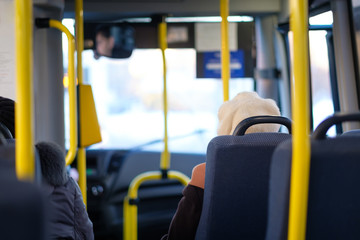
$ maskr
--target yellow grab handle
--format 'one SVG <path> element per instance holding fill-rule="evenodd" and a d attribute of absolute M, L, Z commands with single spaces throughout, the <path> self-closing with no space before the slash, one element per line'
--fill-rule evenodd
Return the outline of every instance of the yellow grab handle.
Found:
<path fill-rule="evenodd" d="M 228 28 L 228 20 L 227 20 L 229 12 L 229 0 L 220 0 L 220 14 L 222 19 L 221 24 L 221 72 L 223 84 L 223 98 L 224 102 L 229 100 L 229 89 L 230 69 L 230 54 L 229 49 Z"/>
<path fill-rule="evenodd" d="M 161 155 L 160 167 L 161 171 L 152 171 L 143 173 L 134 178 L 130 184 L 128 194 L 125 198 L 123 208 L 124 206 L 123 215 L 124 213 L 123 236 L 124 240 L 137 240 L 137 210 L 138 190 L 141 184 L 147 181 L 157 180 L 161 180 L 162 178 L 171 179 L 175 179 L 182 183 L 183 185 L 187 185 L 190 180 L 186 175 L 180 172 L 176 171 L 168 171 L 170 164 L 170 155 L 168 149 L 167 122 L 167 98 L 166 75 L 166 67 L 165 50 L 167 47 L 167 40 L 166 25 L 165 20 L 159 24 L 158 33 L 159 31 L 159 45 L 161 49 L 162 53 L 163 60 L 164 80 L 164 93 L 163 97 L 164 107 L 164 119 L 165 123 L 164 150 Z"/>
<path fill-rule="evenodd" d="M 75 0 L 75 23 L 76 29 L 75 33 L 76 33 L 77 56 L 77 76 L 79 85 L 83 84 L 83 80 L 82 57 L 82 53 L 84 46 L 84 37 L 83 14 L 83 0 Z M 87 206 L 87 192 L 86 185 L 87 187 L 86 170 L 86 151 L 84 147 L 80 147 L 78 151 L 77 164 L 79 175 L 79 186 L 81 190 L 83 199 L 85 206 Z"/>
<path fill-rule="evenodd" d="M 70 132 L 70 147 L 67 153 L 66 158 L 66 165 L 70 165 L 74 160 L 76 155 L 78 139 L 77 120 L 77 96 L 76 89 L 74 60 L 75 48 L 75 41 L 73 36 L 67 28 L 60 22 L 56 20 L 50 19 L 49 24 L 50 27 L 59 29 L 61 31 L 66 34 L 68 41 L 68 68 L 69 86 L 68 91 L 69 89 L 69 98 Z"/>
<path fill-rule="evenodd" d="M 76 0 L 75 3 L 75 22 L 76 32 L 75 30 L 76 38 L 76 43 L 77 49 L 76 47 L 77 53 L 77 76 L 79 84 L 83 84 L 83 79 L 82 58 L 82 52 L 84 48 L 84 33 L 83 12 L 83 0 Z"/>
<path fill-rule="evenodd" d="M 289 214 L 289 224 L 288 239 L 295 240 L 304 240 L 306 236 L 306 224 L 310 163 L 310 141 L 309 136 L 310 132 L 309 101 L 309 72 L 308 68 L 309 64 L 308 35 L 308 0 L 291 0 L 290 19 L 291 30 L 293 31 L 293 39 L 292 50 L 294 54 L 293 63 L 292 67 L 293 71 L 292 101 L 293 117 L 293 140 L 292 145 L 293 149 L 292 158 L 291 181 Z"/>
<path fill-rule="evenodd" d="M 78 151 L 77 162 L 77 166 L 79 174 L 79 182 L 78 180 L 79 185 L 82 195 L 84 204 L 87 206 L 87 195 L 86 170 L 86 149 L 84 148 L 79 148 Z"/>
<path fill-rule="evenodd" d="M 17 177 L 21 180 L 33 181 L 34 177 L 35 167 L 34 147 L 33 120 L 33 44 L 33 31 L 32 0 L 22 1 L 24 0 L 16 0 L 15 4 L 16 57 L 16 95 L 17 97 L 15 109 L 15 117 L 16 137 L 17 141 L 16 146 L 16 169 Z"/>
<path fill-rule="evenodd" d="M 161 155 L 160 168 L 165 170 L 169 169 L 170 165 L 170 154 L 168 148 L 168 123 L 167 118 L 168 112 L 167 91 L 167 69 L 166 62 L 165 51 L 167 47 L 167 25 L 164 20 L 163 22 L 159 23 L 158 31 L 159 45 L 162 53 L 163 67 L 163 102 L 164 124 L 164 149 Z"/>
<path fill-rule="evenodd" d="M 130 184 L 129 188 L 128 193 L 124 200 L 124 222 L 123 229 L 124 227 L 123 234 L 124 240 L 137 240 L 137 204 L 136 200 L 138 200 L 138 190 L 141 184 L 147 181 L 158 180 L 162 179 L 163 173 L 159 171 L 151 171 L 147 172 L 141 174 L 134 178 Z M 190 180 L 186 175 L 177 171 L 168 171 L 167 176 L 168 179 L 173 179 L 177 180 L 183 184 L 183 185 L 187 185 Z"/>

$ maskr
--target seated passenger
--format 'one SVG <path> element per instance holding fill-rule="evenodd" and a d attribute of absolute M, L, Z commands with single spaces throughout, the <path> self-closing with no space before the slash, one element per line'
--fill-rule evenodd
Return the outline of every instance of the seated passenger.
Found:
<path fill-rule="evenodd" d="M 51 210 L 49 228 L 50 239 L 60 239 L 89 240 L 94 239 L 92 223 L 89 218 L 83 201 L 81 192 L 77 184 L 68 174 L 65 167 L 65 156 L 60 146 L 54 143 L 45 142 L 41 142 L 35 145 L 39 153 L 41 168 L 44 181 L 43 184 L 43 188 L 46 196 L 48 197 Z"/>
<path fill-rule="evenodd" d="M 206 164 L 202 163 L 193 168 L 191 180 L 187 186 L 183 189 L 183 196 L 178 205 L 177 210 L 171 222 L 168 233 L 162 237 L 162 240 L 173 240 L 177 239 L 182 240 L 186 239 L 187 240 L 195 239 L 196 232 L 199 222 L 201 214 L 203 201 L 205 177 L 205 172 Z M 237 125 L 243 120 L 252 116 L 265 115 L 280 116 L 280 112 L 274 100 L 268 99 L 264 99 L 258 96 L 258 94 L 254 92 L 241 92 L 231 100 L 223 103 L 218 112 L 219 124 L 217 131 L 218 135 L 231 135 L 234 131 Z M 280 126 L 276 124 L 259 124 L 250 127 L 245 133 L 266 132 L 277 132 Z"/>
<path fill-rule="evenodd" d="M 63 151 L 57 144 L 41 142 L 36 145 L 39 155 L 41 168 L 43 179 L 42 189 L 46 196 L 49 204 L 48 208 L 51 212 L 49 214 L 50 222 L 47 229 L 51 239 L 63 239 L 86 240 L 94 239 L 93 226 L 88 216 L 82 197 L 81 192 L 77 184 L 68 174 L 65 167 L 65 156 Z M 13 136 L 15 136 L 14 111 L 14 101 L 7 98 L 0 97 L 0 122 L 8 128 Z"/>

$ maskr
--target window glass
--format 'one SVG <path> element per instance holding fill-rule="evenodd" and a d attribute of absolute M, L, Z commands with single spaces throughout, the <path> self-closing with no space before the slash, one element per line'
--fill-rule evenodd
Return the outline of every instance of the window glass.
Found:
<path fill-rule="evenodd" d="M 102 57 L 97 60 L 93 58 L 93 52 L 89 50 L 83 52 L 83 62 L 84 82 L 92 85 L 98 117 L 101 126 L 102 142 L 91 146 L 91 148 L 110 148 L 159 151 L 163 151 L 164 119 L 162 107 L 163 79 L 161 50 L 157 49 L 135 49 L 129 59 L 111 59 Z M 220 79 L 196 79 L 196 51 L 192 49 L 166 49 L 167 73 L 168 105 L 168 123 L 169 151 L 174 152 L 205 153 L 209 141 L 216 136 L 217 124 L 217 111 L 222 102 L 222 83 Z M 254 91 L 254 79 L 250 79 L 232 79 L 230 83 L 230 98 L 242 91 Z M 65 90 L 65 115 L 68 116 L 67 101 L 67 90 Z M 66 58 L 67 47 L 64 43 L 64 58 Z M 65 72 L 68 60 L 64 60 Z M 67 146 L 68 144 L 68 131 L 66 131 Z M 73 27 L 72 21 L 68 27 Z M 65 126 L 68 130 L 68 120 Z"/>
<path fill-rule="evenodd" d="M 309 33 L 309 41 L 310 63 L 312 108 L 313 122 L 313 130 L 326 118 L 334 113 L 333 96 L 332 97 L 329 66 L 329 60 L 326 37 L 328 31 L 322 30 L 311 30 Z M 310 18 L 309 22 L 311 26 L 320 25 L 332 25 L 333 19 L 332 12 L 329 11 Z M 336 135 L 335 126 L 330 128 L 327 134 L 331 136 Z M 289 32 L 288 36 L 290 45 L 291 47 L 293 36 L 292 32 Z M 291 60 L 294 55 L 290 52 Z"/>
<path fill-rule="evenodd" d="M 92 85 L 98 114 L 102 132 L 103 142 L 93 146 L 97 148 L 123 148 L 127 149 L 142 146 L 142 149 L 162 151 L 162 140 L 164 133 L 164 119 L 162 107 L 163 95 L 163 80 L 161 51 L 157 49 L 136 49 L 129 59 L 115 60 L 106 58 L 94 59 L 91 51 L 84 52 L 84 64 L 86 81 Z M 194 49 L 167 49 L 166 54 L 167 63 L 168 113 L 168 125 L 169 145 L 170 151 L 183 152 L 200 152 L 205 153 L 208 142 L 216 135 L 217 123 L 217 111 L 222 101 L 222 81 L 214 79 L 196 79 L 196 53 Z M 241 91 L 253 91 L 253 79 L 238 79 L 231 81 L 230 95 L 234 96 Z"/>
<path fill-rule="evenodd" d="M 310 44 L 309 47 L 310 53 L 311 75 L 311 80 L 312 100 L 313 122 L 314 129 L 327 117 L 334 113 L 334 108 L 332 94 L 331 89 L 329 69 L 329 60 L 327 46 L 326 37 L 327 31 L 309 31 L 309 40 Z M 336 135 L 335 127 L 331 127 L 328 132 L 328 135 Z"/>
<path fill-rule="evenodd" d="M 355 35 L 354 33 L 355 37 L 356 49 L 357 50 L 355 56 L 353 57 L 357 57 L 358 67 L 358 73 L 360 69 L 360 0 L 352 0 L 352 14 L 353 20 L 352 18 L 353 23 L 352 26 L 353 24 Z M 359 75 L 358 77 L 360 77 Z"/>
<path fill-rule="evenodd" d="M 331 11 L 327 11 L 327 12 L 322 13 L 309 18 L 309 24 L 313 26 L 320 25 L 324 25 L 322 26 L 328 25 L 332 25 L 333 23 L 333 15 Z"/>

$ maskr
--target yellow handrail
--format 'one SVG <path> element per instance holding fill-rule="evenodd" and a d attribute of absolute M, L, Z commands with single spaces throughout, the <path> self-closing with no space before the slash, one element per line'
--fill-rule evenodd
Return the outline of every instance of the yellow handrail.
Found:
<path fill-rule="evenodd" d="M 137 240 L 137 210 L 138 190 L 141 184 L 147 181 L 156 180 L 162 180 L 163 173 L 159 171 L 150 171 L 139 175 L 133 179 L 131 183 L 129 188 L 128 193 L 124 200 L 124 206 L 123 210 L 124 214 L 124 240 Z M 168 179 L 173 179 L 177 180 L 183 184 L 183 185 L 187 185 L 190 180 L 187 176 L 177 171 L 168 171 L 167 176 Z"/>
<path fill-rule="evenodd" d="M 222 19 L 221 24 L 221 64 L 222 62 L 221 72 L 223 84 L 223 100 L 228 102 L 229 98 L 229 90 L 230 68 L 230 54 L 229 49 L 228 28 L 228 20 L 227 20 L 229 12 L 229 0 L 220 0 L 220 14 Z"/>
<path fill-rule="evenodd" d="M 67 28 L 60 22 L 56 20 L 50 19 L 49 22 L 49 27 L 56 28 L 66 34 L 68 41 L 68 68 L 69 86 L 68 91 L 69 89 L 69 98 L 70 132 L 70 147 L 67 153 L 66 158 L 66 165 L 70 165 L 73 161 L 76 155 L 78 139 L 77 124 L 77 98 L 75 76 L 74 63 L 75 45 L 75 41 L 73 36 Z"/>
<path fill-rule="evenodd" d="M 76 34 L 77 56 L 77 76 L 79 85 L 83 84 L 83 79 L 82 58 L 82 52 L 84 47 L 83 45 L 84 41 L 84 37 L 83 14 L 83 0 L 75 0 L 75 18 Z M 85 206 L 87 206 L 87 196 L 86 185 L 87 187 L 86 178 L 86 151 L 84 147 L 80 147 L 78 150 L 77 162 L 77 166 L 79 174 L 79 186 L 81 190 L 83 199 Z"/>
<path fill-rule="evenodd" d="M 128 193 L 124 200 L 123 212 L 124 216 L 123 232 L 123 236 L 124 240 L 137 240 L 137 210 L 138 190 L 141 184 L 147 181 L 155 180 L 168 179 L 173 179 L 177 180 L 183 184 L 183 185 L 187 185 L 190 180 L 186 175 L 177 171 L 168 171 L 170 164 L 170 154 L 168 150 L 167 122 L 167 96 L 166 73 L 166 65 L 165 50 L 167 47 L 167 41 L 166 24 L 164 20 L 159 24 L 158 32 L 159 30 L 159 43 L 162 53 L 163 62 L 164 80 L 163 98 L 164 106 L 164 119 L 165 125 L 164 146 L 164 150 L 161 155 L 160 166 L 161 171 L 151 171 L 143 173 L 134 178 L 130 184 L 129 188 Z"/>
<path fill-rule="evenodd" d="M 76 0 L 75 3 L 75 22 L 76 32 L 75 30 L 77 53 L 77 76 L 79 84 L 83 84 L 83 79 L 82 58 L 82 52 L 84 48 L 84 33 L 83 12 L 83 0 Z"/>
<path fill-rule="evenodd" d="M 84 204 L 87 206 L 87 195 L 86 170 L 86 149 L 82 147 L 78 149 L 77 160 L 77 166 L 79 174 L 79 185 L 82 195 Z"/>
<path fill-rule="evenodd" d="M 291 0 L 290 7 L 290 23 L 293 34 L 293 42 L 292 46 L 293 56 L 293 63 L 292 67 L 293 71 L 292 103 L 293 115 L 293 141 L 292 146 L 293 148 L 291 178 L 290 200 L 289 215 L 289 224 L 288 239 L 293 240 L 301 240 L 305 239 L 306 233 L 306 222 L 308 194 L 310 162 L 310 141 L 309 136 L 310 132 L 309 111 L 309 83 L 308 78 L 309 74 L 308 65 L 309 67 L 308 44 L 308 0 Z"/>
<path fill-rule="evenodd" d="M 22 1 L 24 0 L 16 0 L 15 4 L 16 54 L 16 95 L 17 97 L 15 111 L 16 118 L 15 116 L 16 137 L 17 141 L 16 148 L 16 172 L 19 179 L 24 180 L 33 181 L 34 177 L 35 163 L 34 153 L 33 118 L 33 41 L 33 31 L 32 0 Z"/>
<path fill-rule="evenodd" d="M 166 78 L 167 73 L 166 62 L 165 51 L 167 47 L 167 26 L 165 22 L 166 21 L 164 21 L 159 24 L 158 32 L 159 30 L 159 45 L 162 53 L 163 67 L 163 102 L 164 124 L 164 149 L 161 155 L 160 169 L 166 170 L 169 169 L 170 163 L 170 154 L 168 148 L 168 131 L 167 116 L 168 112 L 167 95 L 167 76 Z"/>

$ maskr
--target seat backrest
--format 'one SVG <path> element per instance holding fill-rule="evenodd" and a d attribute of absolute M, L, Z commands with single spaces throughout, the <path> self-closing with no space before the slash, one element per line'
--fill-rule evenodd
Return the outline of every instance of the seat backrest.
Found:
<path fill-rule="evenodd" d="M 199 225 L 197 230 L 196 239 L 264 239 L 265 235 L 267 220 L 269 170 L 272 153 L 278 144 L 290 138 L 291 135 L 283 133 L 254 133 L 241 136 L 220 136 L 212 139 L 208 146 L 206 164 L 206 171 L 204 197 L 203 207 Z"/>
<path fill-rule="evenodd" d="M 350 137 L 337 137 L 332 139 L 318 140 L 311 139 L 311 159 L 309 188 L 306 239 L 360 239 L 360 201 L 360 188 L 359 190 L 360 180 L 360 138 L 348 136 Z M 280 145 L 274 153 L 272 161 L 270 176 L 269 199 L 269 212 L 266 239 L 270 240 L 287 239 L 288 217 L 290 181 L 291 163 L 291 149 L 292 147 L 291 140 Z"/>
<path fill-rule="evenodd" d="M 13 137 L 10 131 L 4 124 L 0 122 L 0 134 L 6 139 L 12 139 Z"/>
<path fill-rule="evenodd" d="M 15 147 L 16 143 L 15 139 L 6 139 L 6 145 L 0 146 L 0 154 L 1 160 L 5 165 L 6 163 L 10 169 L 11 167 L 11 174 L 15 174 Z M 42 179 L 42 175 L 40 162 L 37 150 L 35 148 L 35 174 L 34 183 L 38 185 L 41 185 Z"/>
<path fill-rule="evenodd" d="M 35 240 L 40 240 L 45 239 L 45 211 L 46 213 L 44 199 L 39 189 L 34 184 L 18 181 L 15 172 L 15 148 L 14 144 L 9 144 L 0 146 L 0 185 L 2 192 L 0 195 L 0 229 L 1 239 L 9 239 L 20 240 L 24 239 Z"/>
<path fill-rule="evenodd" d="M 360 129 L 353 129 L 355 130 L 350 130 L 346 132 L 343 133 L 342 136 L 358 136 L 359 138 L 360 134 Z"/>

